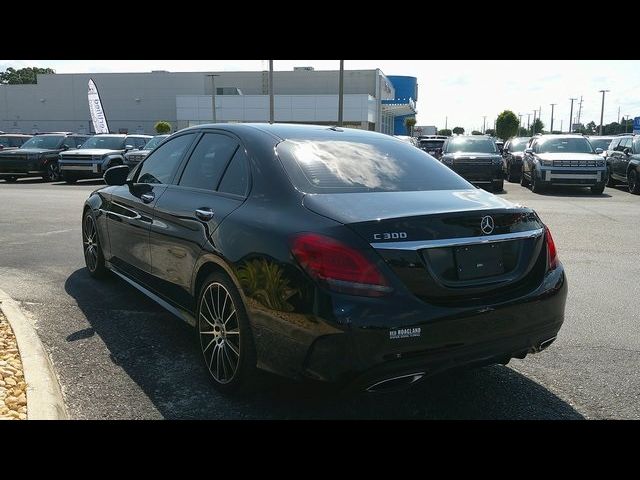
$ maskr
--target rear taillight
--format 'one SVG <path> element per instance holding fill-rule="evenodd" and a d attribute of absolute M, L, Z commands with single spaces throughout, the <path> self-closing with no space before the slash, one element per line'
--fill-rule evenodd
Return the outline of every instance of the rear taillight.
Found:
<path fill-rule="evenodd" d="M 356 295 L 373 297 L 384 296 L 393 290 L 374 263 L 357 250 L 334 239 L 319 234 L 305 233 L 295 236 L 292 243 L 292 252 L 297 260 L 310 276 L 331 290 Z"/>
<path fill-rule="evenodd" d="M 558 264 L 558 259 L 556 247 L 553 238 L 549 229 L 546 225 L 545 228 L 545 233 L 547 249 L 548 259 L 548 267 L 550 271 L 556 268 Z"/>

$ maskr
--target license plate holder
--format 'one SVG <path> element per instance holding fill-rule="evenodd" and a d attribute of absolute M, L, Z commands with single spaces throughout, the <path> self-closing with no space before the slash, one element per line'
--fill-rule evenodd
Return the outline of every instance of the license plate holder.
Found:
<path fill-rule="evenodd" d="M 459 280 L 470 280 L 499 275 L 504 273 L 504 266 L 502 246 L 498 243 L 491 243 L 486 244 L 455 247 L 455 254 L 458 277 Z"/>

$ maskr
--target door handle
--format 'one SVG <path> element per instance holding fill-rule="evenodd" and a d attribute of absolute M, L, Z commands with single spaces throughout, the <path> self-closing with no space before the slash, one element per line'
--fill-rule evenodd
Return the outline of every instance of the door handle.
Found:
<path fill-rule="evenodd" d="M 206 207 L 204 208 L 200 208 L 195 211 L 195 214 L 197 218 L 203 221 L 208 221 L 212 220 L 214 216 L 214 211 L 210 208 Z"/>
<path fill-rule="evenodd" d="M 149 203 L 153 201 L 155 197 L 155 194 L 152 192 L 148 193 L 145 193 L 140 196 L 141 200 L 145 203 Z"/>

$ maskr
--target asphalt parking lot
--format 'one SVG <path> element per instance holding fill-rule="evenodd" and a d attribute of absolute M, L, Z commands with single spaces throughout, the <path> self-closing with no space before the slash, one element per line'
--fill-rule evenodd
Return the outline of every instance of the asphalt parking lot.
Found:
<path fill-rule="evenodd" d="M 413 389 L 397 393 L 342 396 L 326 390 L 265 375 L 262 391 L 241 399 L 222 397 L 210 385 L 192 329 L 116 277 L 97 283 L 85 271 L 81 247 L 80 215 L 83 202 L 102 182 L 80 182 L 76 185 L 50 184 L 31 179 L 12 184 L 0 183 L 0 288 L 23 304 L 56 368 L 70 416 L 79 419 L 172 419 L 387 418 L 460 419 L 640 419 L 640 313 L 637 306 L 640 295 L 640 263 L 636 254 L 640 219 L 640 197 L 629 194 L 624 188 L 606 189 L 603 195 L 591 195 L 588 190 L 557 189 L 538 196 L 517 184 L 505 183 L 504 198 L 535 208 L 552 231 L 570 284 L 565 323 L 556 342 L 544 352 L 521 360 L 512 360 L 509 366 L 495 366 L 427 379 Z"/>

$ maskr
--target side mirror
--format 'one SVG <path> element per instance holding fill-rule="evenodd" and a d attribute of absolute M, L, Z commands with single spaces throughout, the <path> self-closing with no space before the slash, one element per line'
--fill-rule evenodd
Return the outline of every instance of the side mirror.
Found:
<path fill-rule="evenodd" d="M 596 154 L 601 154 L 605 151 L 603 149 L 598 147 L 598 148 L 595 149 Z"/>
<path fill-rule="evenodd" d="M 134 149 L 134 146 L 132 145 L 126 145 L 125 147 L 125 151 L 129 151 Z"/>
<path fill-rule="evenodd" d="M 82 147 L 82 144 L 78 144 L 76 148 L 79 149 Z"/>
<path fill-rule="evenodd" d="M 525 154 L 533 154 L 533 149 L 531 148 L 526 148 L 524 151 Z"/>
<path fill-rule="evenodd" d="M 629 154 L 630 156 L 631 151 L 629 147 L 625 147 L 623 150 L 623 153 L 628 156 Z"/>
<path fill-rule="evenodd" d="M 123 185 L 127 182 L 127 178 L 129 174 L 129 167 L 126 165 L 118 165 L 108 169 L 105 173 L 103 178 L 106 184 L 112 186 L 119 186 Z"/>

